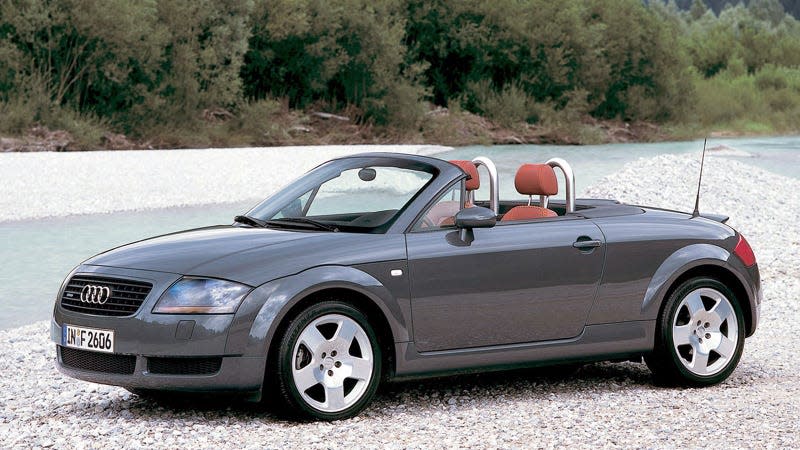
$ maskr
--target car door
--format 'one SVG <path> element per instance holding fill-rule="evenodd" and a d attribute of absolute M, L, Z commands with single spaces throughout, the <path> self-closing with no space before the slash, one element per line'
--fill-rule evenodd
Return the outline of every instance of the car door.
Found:
<path fill-rule="evenodd" d="M 499 223 L 494 228 L 474 229 L 470 240 L 461 241 L 458 230 L 451 228 L 413 230 L 406 235 L 409 268 L 414 339 L 417 350 L 423 352 L 573 338 L 581 333 L 594 299 L 603 268 L 605 250 L 601 231 L 591 221 L 577 217 L 560 217 L 535 221 Z"/>

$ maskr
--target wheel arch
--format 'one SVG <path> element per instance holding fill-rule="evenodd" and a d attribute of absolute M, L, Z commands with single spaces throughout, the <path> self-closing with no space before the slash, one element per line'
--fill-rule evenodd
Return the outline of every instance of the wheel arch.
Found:
<path fill-rule="evenodd" d="M 249 328 L 244 343 L 228 343 L 228 349 L 241 348 L 243 355 L 266 357 L 266 367 L 274 357 L 275 345 L 282 331 L 297 314 L 310 305 L 323 299 L 335 299 L 354 306 L 366 315 L 378 338 L 384 358 L 384 374 L 390 376 L 395 370 L 395 343 L 409 340 L 409 330 L 401 306 L 391 292 L 376 279 L 364 271 L 348 266 L 320 266 L 297 274 L 267 283 L 259 287 L 251 294 L 253 304 L 249 313 L 242 313 Z"/>
<path fill-rule="evenodd" d="M 731 288 L 744 315 L 746 331 L 746 336 L 750 336 L 754 332 L 755 322 L 752 299 L 753 295 L 744 278 L 732 265 L 729 261 L 734 258 L 728 250 L 712 244 L 694 244 L 682 248 L 675 252 L 666 259 L 656 271 L 647 289 L 642 306 L 642 316 L 653 319 L 658 317 L 666 301 L 679 285 L 688 279 L 700 276 L 706 276 L 717 279 Z"/>
<path fill-rule="evenodd" d="M 753 315 L 748 301 L 749 295 L 741 280 L 728 269 L 719 265 L 708 264 L 693 267 L 680 274 L 669 286 L 662 298 L 660 310 L 666 305 L 666 300 L 670 297 L 681 284 L 690 279 L 698 277 L 706 277 L 715 279 L 726 285 L 735 294 L 735 299 L 743 313 L 744 317 L 746 336 L 751 336 L 753 327 Z"/>
<path fill-rule="evenodd" d="M 350 305 L 365 314 L 377 337 L 383 360 L 383 373 L 381 374 L 384 379 L 391 377 L 394 372 L 395 350 L 394 339 L 389 321 L 383 311 L 371 297 L 362 291 L 355 289 L 351 286 L 345 287 L 333 287 L 329 286 L 307 292 L 293 303 L 285 312 L 276 324 L 267 349 L 267 368 L 275 356 L 280 343 L 279 338 L 289 325 L 292 319 L 296 317 L 305 309 L 312 305 L 321 301 L 334 300 Z"/>

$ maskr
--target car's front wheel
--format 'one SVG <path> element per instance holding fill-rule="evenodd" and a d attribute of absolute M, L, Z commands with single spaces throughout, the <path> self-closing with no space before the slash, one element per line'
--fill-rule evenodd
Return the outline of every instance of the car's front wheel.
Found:
<path fill-rule="evenodd" d="M 335 301 L 327 301 L 312 305 L 303 311 L 290 322 L 280 341 L 276 376 L 281 399 L 292 415 L 311 419 L 334 420 L 355 416 L 368 405 L 374 395 L 380 380 L 381 368 L 381 351 L 373 329 L 364 314 L 350 305 Z"/>
<path fill-rule="evenodd" d="M 679 384 L 693 386 L 704 386 L 718 383 L 726 379 L 735 369 L 742 354 L 745 337 L 743 314 L 734 294 L 726 285 L 714 279 L 699 276 L 682 283 L 670 296 L 659 317 L 654 352 L 645 358 L 657 381 L 667 384 Z"/>

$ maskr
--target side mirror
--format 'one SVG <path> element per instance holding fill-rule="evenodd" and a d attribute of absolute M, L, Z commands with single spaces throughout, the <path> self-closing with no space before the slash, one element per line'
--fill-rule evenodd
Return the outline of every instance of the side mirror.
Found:
<path fill-rule="evenodd" d="M 495 226 L 497 218 L 495 214 L 492 210 L 482 207 L 471 207 L 459 211 L 454 218 L 455 225 L 459 229 L 459 239 L 468 245 L 474 239 L 472 231 L 473 228 L 490 228 Z"/>
<path fill-rule="evenodd" d="M 497 218 L 494 212 L 487 208 L 477 206 L 464 209 L 458 212 L 455 216 L 455 226 L 462 229 L 483 228 L 490 228 L 496 225 Z"/>

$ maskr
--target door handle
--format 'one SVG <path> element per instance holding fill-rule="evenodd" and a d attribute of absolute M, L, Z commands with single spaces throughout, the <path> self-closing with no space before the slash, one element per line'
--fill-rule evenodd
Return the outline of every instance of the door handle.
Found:
<path fill-rule="evenodd" d="M 592 239 L 585 240 L 581 240 L 580 238 L 571 245 L 575 248 L 582 250 L 586 250 L 596 248 L 602 246 L 602 242 L 599 240 L 590 240 Z"/>

